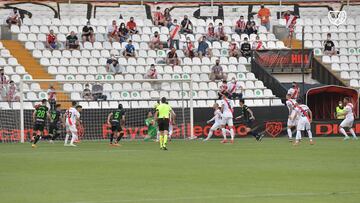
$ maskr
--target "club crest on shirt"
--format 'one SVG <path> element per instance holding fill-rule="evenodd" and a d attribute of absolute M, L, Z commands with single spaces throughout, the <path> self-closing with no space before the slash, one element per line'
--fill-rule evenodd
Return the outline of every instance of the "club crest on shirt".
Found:
<path fill-rule="evenodd" d="M 277 136 L 282 132 L 283 126 L 282 122 L 266 122 L 265 127 L 265 131 L 270 135 L 273 137 L 276 137 Z"/>
<path fill-rule="evenodd" d="M 329 11 L 328 14 L 328 19 L 331 24 L 338 26 L 342 24 L 346 21 L 347 17 L 347 15 L 346 11 Z"/>

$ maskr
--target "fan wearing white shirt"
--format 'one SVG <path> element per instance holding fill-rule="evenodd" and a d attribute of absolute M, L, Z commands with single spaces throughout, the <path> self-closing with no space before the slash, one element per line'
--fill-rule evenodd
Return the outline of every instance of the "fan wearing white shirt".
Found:
<path fill-rule="evenodd" d="M 353 107 L 354 109 L 352 102 L 351 104 L 350 99 L 349 97 L 345 97 L 343 100 L 343 102 L 345 106 L 344 115 L 345 115 L 345 119 L 341 122 L 339 131 L 345 136 L 344 140 L 346 140 L 350 139 L 346 132 L 344 128 L 348 128 L 349 130 L 349 131 L 353 137 L 354 141 L 358 139 L 352 127 L 353 127 L 354 118 Z"/>
<path fill-rule="evenodd" d="M 224 138 L 225 139 L 221 142 L 223 143 L 227 143 L 226 133 L 226 129 L 225 127 L 227 124 L 230 130 L 231 139 L 231 143 L 234 143 L 234 139 L 235 135 L 233 127 L 233 114 L 234 102 L 228 98 L 228 94 L 224 93 L 226 94 L 223 94 L 223 97 L 220 103 L 222 115 L 222 123 L 221 121 L 222 134 Z"/>
<path fill-rule="evenodd" d="M 74 100 L 72 103 L 72 107 L 71 107 L 66 111 L 64 119 L 65 119 L 66 129 L 66 135 L 65 139 L 64 146 L 71 146 L 75 147 L 74 140 L 75 142 L 78 138 L 77 125 L 81 124 L 80 123 L 80 113 L 82 110 L 82 106 L 78 105 L 77 104 Z M 68 145 L 68 140 L 70 136 L 71 133 L 72 139 L 71 137 L 70 145 Z"/>

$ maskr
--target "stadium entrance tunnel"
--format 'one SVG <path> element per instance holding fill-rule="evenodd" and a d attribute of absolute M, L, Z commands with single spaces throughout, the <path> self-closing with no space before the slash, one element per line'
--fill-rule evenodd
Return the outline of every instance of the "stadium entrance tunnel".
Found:
<path fill-rule="evenodd" d="M 354 106 L 355 117 L 358 118 L 359 112 L 358 114 L 359 108 L 359 98 L 357 90 L 347 87 L 332 85 L 328 85 L 330 86 L 325 86 L 309 89 L 306 94 L 306 98 L 307 104 L 312 111 L 314 116 L 314 119 L 318 120 L 322 120 L 335 119 L 334 114 L 339 101 L 346 97 L 350 97 L 351 101 Z"/>

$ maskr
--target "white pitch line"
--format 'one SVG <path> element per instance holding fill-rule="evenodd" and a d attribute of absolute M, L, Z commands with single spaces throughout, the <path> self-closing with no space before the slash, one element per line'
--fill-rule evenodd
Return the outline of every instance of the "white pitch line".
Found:
<path fill-rule="evenodd" d="M 238 199 L 245 198 L 258 198 L 279 197 L 283 197 L 304 196 L 321 196 L 342 195 L 349 195 L 360 194 L 360 192 L 317 192 L 319 193 L 313 192 L 309 192 L 307 193 L 282 193 L 260 194 L 248 194 L 232 195 L 228 195 L 206 196 L 196 196 L 190 197 L 168 198 L 156 198 L 136 199 L 120 200 L 90 201 L 86 201 L 66 202 L 69 203 L 112 203 L 133 202 L 157 202 L 161 201 L 161 202 L 165 201 L 167 202 L 171 201 L 192 200 L 214 199 L 225 198 L 234 198 Z"/>

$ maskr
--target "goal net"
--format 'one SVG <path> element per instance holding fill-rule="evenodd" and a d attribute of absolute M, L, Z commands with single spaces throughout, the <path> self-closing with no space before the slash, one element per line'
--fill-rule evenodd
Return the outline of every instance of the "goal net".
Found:
<path fill-rule="evenodd" d="M 22 80 L 18 85 L 20 102 L 11 102 L 6 110 L 0 110 L 1 124 L 2 129 L 7 131 L 7 139 L 2 139 L 2 142 L 10 142 L 17 141 L 26 142 L 32 140 L 34 123 L 32 116 L 35 106 L 40 104 L 42 99 L 48 99 L 47 105 L 51 112 L 57 104 L 61 104 L 61 112 L 64 113 L 71 105 L 73 100 L 83 107 L 81 114 L 82 128 L 78 128 L 80 139 L 89 140 L 96 140 L 107 139 L 111 132 L 110 126 L 107 123 L 107 118 L 109 114 L 118 108 L 118 104 L 122 104 L 126 112 L 126 118 L 124 134 L 124 139 L 143 139 L 147 134 L 147 128 L 145 121 L 150 113 L 155 114 L 155 104 L 159 101 L 161 97 L 166 97 L 170 106 L 171 106 L 176 114 L 176 125 L 173 126 L 172 138 L 184 139 L 193 136 L 192 130 L 193 128 L 193 118 L 192 81 L 185 79 L 161 80 L 115 80 L 111 74 L 105 77 L 97 77 L 96 80 L 87 80 L 77 81 L 73 78 L 67 78 L 63 81 L 55 80 Z M 48 118 L 45 127 L 43 139 L 49 139 L 49 129 L 50 121 Z M 60 135 L 57 139 L 63 139 L 65 134 L 65 129 L 60 125 Z"/>

